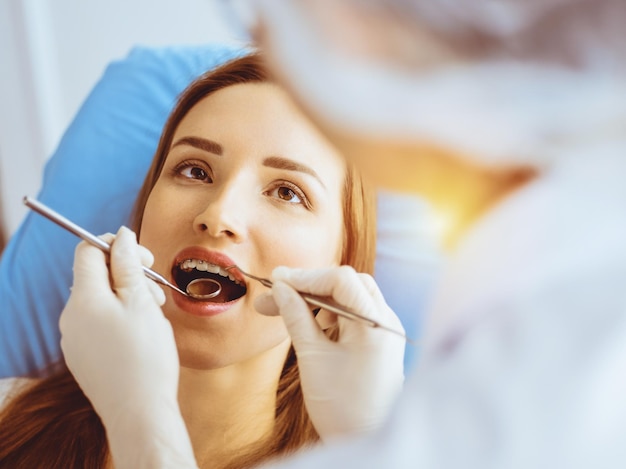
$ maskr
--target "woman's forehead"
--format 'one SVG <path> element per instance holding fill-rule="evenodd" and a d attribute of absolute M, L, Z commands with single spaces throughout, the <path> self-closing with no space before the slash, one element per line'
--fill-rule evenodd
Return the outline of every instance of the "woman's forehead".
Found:
<path fill-rule="evenodd" d="M 302 161 L 317 166 L 328 166 L 337 168 L 344 174 L 345 162 L 337 150 L 299 109 L 283 89 L 271 83 L 248 83 L 229 86 L 213 93 L 200 100 L 183 118 L 174 133 L 172 145 L 187 137 L 197 137 L 207 139 L 223 148 L 224 154 L 249 151 L 268 156 L 280 156 Z"/>
<path fill-rule="evenodd" d="M 317 133 L 312 124 L 293 102 L 286 92 L 277 86 L 270 83 L 247 83 L 228 86 L 212 93 L 198 101 L 187 113 L 178 125 L 177 132 L 194 130 L 200 132 L 209 132 L 220 133 L 225 136 L 242 131 L 247 132 L 243 136 L 250 134 L 260 137 L 266 132 L 274 138 L 282 133 L 283 137 L 278 142 L 286 141 L 295 133 Z M 323 138 L 320 133 L 319 138 Z"/>

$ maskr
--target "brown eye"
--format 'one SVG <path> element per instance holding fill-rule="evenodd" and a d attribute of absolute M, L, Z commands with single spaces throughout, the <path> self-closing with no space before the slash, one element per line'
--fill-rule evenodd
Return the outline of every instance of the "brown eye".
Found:
<path fill-rule="evenodd" d="M 189 169 L 190 176 L 195 179 L 204 180 L 208 178 L 208 176 L 205 170 L 201 168 L 197 167 L 194 167 Z"/>
<path fill-rule="evenodd" d="M 283 186 L 277 189 L 277 194 L 280 199 L 284 200 L 289 202 L 300 203 L 301 201 L 295 192 L 291 189 L 287 187 Z"/>
<path fill-rule="evenodd" d="M 209 173 L 210 169 L 205 168 L 202 164 L 192 161 L 184 161 L 179 165 L 175 168 L 174 173 L 179 176 L 185 179 L 209 183 L 213 182 L 210 172 Z"/>
<path fill-rule="evenodd" d="M 288 181 L 280 180 L 274 182 L 270 188 L 264 194 L 289 205 L 301 206 L 307 209 L 311 209 L 311 206 L 307 197 L 302 189 L 298 186 Z"/>

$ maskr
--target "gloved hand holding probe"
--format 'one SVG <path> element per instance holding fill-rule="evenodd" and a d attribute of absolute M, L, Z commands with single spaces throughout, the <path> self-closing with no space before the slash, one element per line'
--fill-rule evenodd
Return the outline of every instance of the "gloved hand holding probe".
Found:
<path fill-rule="evenodd" d="M 405 342 L 398 336 L 381 329 L 371 328 L 342 317 L 336 317 L 336 341 L 326 336 L 310 311 L 310 307 L 295 290 L 334 298 L 339 304 L 397 330 L 403 330 L 399 319 L 387 305 L 373 278 L 369 275 L 356 272 L 352 267 L 345 267 L 309 270 L 280 267 L 274 270 L 272 296 L 287 326 L 297 355 L 305 404 L 316 429 L 323 440 L 337 436 L 370 431 L 376 429 L 388 414 L 390 406 L 401 389 L 404 377 L 402 364 Z M 257 309 L 266 314 L 273 314 L 273 302 L 261 297 L 257 304 Z M 324 315 L 324 309 L 319 314 Z"/>

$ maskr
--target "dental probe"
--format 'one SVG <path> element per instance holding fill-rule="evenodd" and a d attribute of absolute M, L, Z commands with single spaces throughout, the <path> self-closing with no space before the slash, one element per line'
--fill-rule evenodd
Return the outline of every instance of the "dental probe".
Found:
<path fill-rule="evenodd" d="M 370 318 L 364 316 L 344 307 L 329 297 L 324 297 L 304 292 L 298 291 L 298 293 L 307 303 L 327 310 L 345 318 L 353 320 L 370 327 L 377 328 L 390 332 L 401 337 L 411 344 L 415 344 L 413 340 L 409 338 L 402 332 L 384 325 Z M 236 269 L 244 275 L 259 282 L 270 289 L 273 284 L 271 280 L 253 275 L 244 271 L 236 265 L 232 265 L 225 268 L 225 270 Z"/>
<path fill-rule="evenodd" d="M 27 196 L 22 199 L 24 204 L 36 212 L 89 243 L 107 253 L 110 253 L 110 245 L 98 237 L 72 222 L 44 204 Z M 204 299 L 208 299 L 217 296 L 221 291 L 221 285 L 216 281 L 209 279 L 217 285 L 217 291 L 208 294 L 198 295 L 193 295 L 183 291 L 175 285 L 171 283 L 161 275 L 147 267 L 142 266 L 145 275 L 156 282 L 172 289 L 185 296 L 199 300 Z"/>

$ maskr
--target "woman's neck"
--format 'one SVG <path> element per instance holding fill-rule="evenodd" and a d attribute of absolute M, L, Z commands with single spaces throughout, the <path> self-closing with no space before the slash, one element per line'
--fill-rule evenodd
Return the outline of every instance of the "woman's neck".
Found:
<path fill-rule="evenodd" d="M 181 411 L 187 427 L 198 463 L 202 467 L 219 467 L 232 458 L 241 449 L 270 435 L 274 427 L 277 388 L 282 368 L 290 344 L 288 339 L 279 345 L 249 360 L 218 369 L 200 370 L 181 367 L 178 398 Z"/>

